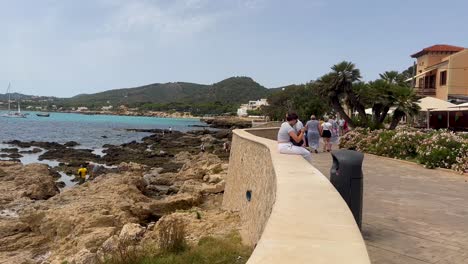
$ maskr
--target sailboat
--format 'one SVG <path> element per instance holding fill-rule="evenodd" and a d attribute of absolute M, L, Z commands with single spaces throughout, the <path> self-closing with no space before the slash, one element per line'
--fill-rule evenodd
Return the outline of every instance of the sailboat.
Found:
<path fill-rule="evenodd" d="M 11 97 L 10 88 L 11 84 L 9 83 L 7 91 L 8 95 L 8 112 L 5 114 L 1 115 L 1 117 L 16 118 L 26 118 L 26 115 L 22 113 L 21 114 L 20 102 L 18 98 L 18 110 L 16 113 L 15 111 L 11 111 Z"/>

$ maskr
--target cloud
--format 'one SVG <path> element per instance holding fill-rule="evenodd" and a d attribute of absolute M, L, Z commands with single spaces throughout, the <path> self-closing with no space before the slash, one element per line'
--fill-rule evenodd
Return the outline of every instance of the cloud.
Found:
<path fill-rule="evenodd" d="M 246 8 L 253 9 L 259 9 L 265 7 L 266 3 L 267 5 L 267 0 L 239 0 L 240 5 Z"/>
<path fill-rule="evenodd" d="M 115 7 L 104 27 L 106 32 L 120 33 L 147 32 L 150 34 L 159 34 L 165 37 L 172 35 L 177 36 L 189 35 L 201 32 L 215 25 L 221 17 L 219 10 L 205 10 L 208 1 L 202 0 L 176 0 L 168 4 L 161 1 L 134 0 L 122 2 Z"/>

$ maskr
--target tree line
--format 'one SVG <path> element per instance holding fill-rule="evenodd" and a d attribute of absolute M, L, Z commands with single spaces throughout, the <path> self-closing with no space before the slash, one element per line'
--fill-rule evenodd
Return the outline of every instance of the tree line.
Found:
<path fill-rule="evenodd" d="M 381 74 L 379 79 L 368 82 L 362 81 L 360 71 L 352 62 L 343 61 L 331 67 L 331 71 L 317 79 L 305 84 L 288 86 L 273 94 L 268 97 L 269 106 L 262 108 L 264 114 L 274 120 L 283 120 L 286 112 L 294 111 L 303 119 L 307 119 L 311 115 L 322 116 L 326 114 L 338 114 L 352 127 L 367 127 L 375 129 L 383 128 L 386 121 L 390 121 L 389 129 L 395 129 L 403 117 L 416 115 L 420 110 L 417 102 L 420 98 L 407 80 L 413 75 L 413 68 L 411 67 L 401 73 L 397 71 L 387 71 Z M 365 109 L 372 108 L 372 116 L 366 114 Z M 393 115 L 388 113 L 393 109 Z"/>

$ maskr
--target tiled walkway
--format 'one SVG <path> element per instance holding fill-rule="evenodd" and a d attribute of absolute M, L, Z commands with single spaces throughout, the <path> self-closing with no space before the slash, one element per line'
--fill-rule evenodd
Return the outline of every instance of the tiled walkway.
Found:
<path fill-rule="evenodd" d="M 363 233 L 371 259 L 373 264 L 424 264 L 428 263 L 447 264 L 468 264 L 468 177 L 449 172 L 438 170 L 428 170 L 418 165 L 366 155 L 363 166 L 364 176 L 364 190 Z M 328 177 L 332 161 L 330 154 L 326 153 L 314 154 L 314 164 L 322 173 Z"/>

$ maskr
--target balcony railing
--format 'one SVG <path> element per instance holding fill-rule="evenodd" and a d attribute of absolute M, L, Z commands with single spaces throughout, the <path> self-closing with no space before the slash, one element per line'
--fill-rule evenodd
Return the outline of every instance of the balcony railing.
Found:
<path fill-rule="evenodd" d="M 415 87 L 417 94 L 423 96 L 429 96 L 436 95 L 436 88 L 423 88 Z"/>

